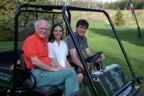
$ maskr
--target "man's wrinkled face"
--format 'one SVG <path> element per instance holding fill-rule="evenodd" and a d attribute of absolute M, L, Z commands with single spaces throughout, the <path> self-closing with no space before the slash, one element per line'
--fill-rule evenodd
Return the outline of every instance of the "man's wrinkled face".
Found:
<path fill-rule="evenodd" d="M 40 22 L 39 22 L 35 29 L 35 30 L 41 38 L 45 38 L 47 35 L 49 31 L 48 24 L 47 22 L 42 21 Z"/>
<path fill-rule="evenodd" d="M 80 36 L 84 36 L 85 32 L 86 34 L 87 28 L 87 27 L 82 25 L 78 25 L 80 26 L 76 27 L 76 31 Z"/>

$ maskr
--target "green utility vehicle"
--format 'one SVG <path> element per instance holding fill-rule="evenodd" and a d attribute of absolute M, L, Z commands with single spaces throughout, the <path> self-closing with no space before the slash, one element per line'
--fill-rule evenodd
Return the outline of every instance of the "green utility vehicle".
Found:
<path fill-rule="evenodd" d="M 77 51 L 85 70 L 84 70 L 89 81 L 88 84 L 86 84 L 82 87 L 80 91 L 79 96 L 85 96 L 85 93 L 82 93 L 83 90 L 87 89 L 86 92 L 87 90 L 89 96 L 143 96 L 144 94 L 141 90 L 139 85 L 137 84 L 142 84 L 143 78 L 144 77 L 138 76 L 140 77 L 135 76 L 135 73 L 131 63 L 125 51 L 121 41 L 118 35 L 111 19 L 109 15 L 105 10 L 99 9 L 87 8 L 71 6 L 46 5 L 28 4 L 23 4 L 19 6 L 18 6 L 15 12 L 15 25 L 14 42 L 14 46 L 13 50 L 0 51 L 0 96 L 61 96 L 62 91 L 55 87 L 46 86 L 42 87 L 36 87 L 36 83 L 37 83 L 35 79 L 27 68 L 26 69 L 25 63 L 23 59 L 23 52 L 21 48 L 22 45 L 25 38 L 32 34 L 33 30 L 32 28 L 33 24 L 34 21 L 38 19 L 45 19 L 52 23 L 50 24 L 52 25 L 57 22 L 60 22 L 66 26 L 65 30 L 66 32 L 65 36 L 69 35 L 70 34 L 74 42 Z M 95 60 L 99 57 L 102 52 L 99 52 L 92 56 L 88 58 L 84 58 L 83 54 L 81 53 L 73 32 L 71 24 L 72 18 L 72 11 L 74 14 L 74 11 L 76 11 L 83 12 L 81 11 L 90 12 L 98 12 L 104 14 L 107 19 L 108 20 L 113 32 L 115 37 L 126 60 L 132 76 L 132 80 L 129 80 L 123 70 L 119 64 L 110 64 L 106 66 L 101 62 L 95 63 L 94 60 Z M 94 66 L 96 66 L 98 70 L 92 73 L 91 74 L 86 65 L 86 62 L 94 63 Z M 14 65 L 14 68 L 12 69 L 11 70 L 9 66 L 11 66 Z M 16 64 L 18 60 L 20 60 L 20 64 Z"/>

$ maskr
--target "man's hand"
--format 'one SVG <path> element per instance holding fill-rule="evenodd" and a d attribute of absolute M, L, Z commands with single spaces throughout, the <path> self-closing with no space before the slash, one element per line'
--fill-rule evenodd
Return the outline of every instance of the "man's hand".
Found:
<path fill-rule="evenodd" d="M 103 55 L 102 52 L 96 62 L 99 62 L 105 59 L 104 53 Z"/>
<path fill-rule="evenodd" d="M 70 65 L 65 66 L 68 68 L 74 68 Z"/>
<path fill-rule="evenodd" d="M 50 66 L 52 67 L 56 67 L 57 65 L 53 63 L 51 63 Z"/>
<path fill-rule="evenodd" d="M 64 67 L 56 66 L 54 67 L 52 67 L 52 71 L 58 71 L 65 70 L 65 68 Z"/>

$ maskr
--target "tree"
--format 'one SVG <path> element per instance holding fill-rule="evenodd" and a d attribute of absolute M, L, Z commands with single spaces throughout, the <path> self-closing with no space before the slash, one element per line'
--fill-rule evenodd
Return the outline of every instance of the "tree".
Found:
<path fill-rule="evenodd" d="M 0 11 L 0 27 L 1 25 L 0 30 L 0 35 L 1 33 L 0 38 L 0 40 L 11 40 L 13 36 L 14 28 L 14 19 L 13 21 L 14 15 L 14 11 L 12 10 L 15 10 L 16 5 L 10 0 L 3 0 L 2 2 L 1 0 Z"/>
<path fill-rule="evenodd" d="M 13 40 L 14 30 L 14 21 L 15 11 L 18 6 L 18 5 L 26 3 L 37 4 L 49 4 L 52 2 L 48 0 L 0 0 L 0 27 L 1 25 L 0 30 L 0 41 L 8 41 Z M 25 18 L 27 19 L 31 16 L 26 15 Z M 29 22 L 25 22 L 24 25 L 25 25 Z"/>
<path fill-rule="evenodd" d="M 120 9 L 121 8 L 117 8 L 117 13 L 115 14 L 114 23 L 116 26 L 124 26 L 125 24 L 125 22 L 123 18 L 123 14 Z"/>

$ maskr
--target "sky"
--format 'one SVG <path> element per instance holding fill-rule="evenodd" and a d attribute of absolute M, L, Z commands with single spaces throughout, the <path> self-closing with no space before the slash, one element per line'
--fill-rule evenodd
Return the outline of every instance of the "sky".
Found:
<path fill-rule="evenodd" d="M 111 2 L 120 1 L 118 0 L 96 0 L 94 1 L 105 2 Z"/>

